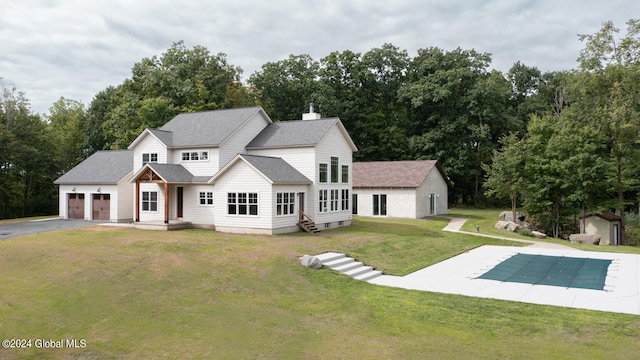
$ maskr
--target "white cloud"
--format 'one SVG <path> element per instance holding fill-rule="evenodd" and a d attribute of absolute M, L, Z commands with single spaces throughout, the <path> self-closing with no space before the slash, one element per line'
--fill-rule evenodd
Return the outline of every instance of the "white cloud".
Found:
<path fill-rule="evenodd" d="M 596 1 L 556 0 L 529 1 L 525 0 L 450 1 L 444 0 L 410 1 L 347 0 L 343 1 L 318 0 L 265 2 L 256 0 L 216 1 L 185 0 L 181 1 L 73 0 L 25 0 L 5 3 L 0 10 L 0 85 L 19 87 L 31 101 L 35 112 L 44 113 L 61 96 L 89 103 L 95 94 L 109 86 L 119 84 L 130 75 L 131 67 L 143 58 L 163 54 L 175 41 L 184 40 L 187 46 L 202 45 L 214 54 L 225 53 L 230 64 L 243 68 L 245 80 L 265 63 L 285 59 L 291 54 L 310 54 L 316 61 L 334 51 L 350 50 L 362 53 L 389 42 L 414 56 L 418 49 L 435 46 L 448 51 L 458 47 L 492 54 L 494 68 L 506 72 L 517 60 L 545 71 L 572 69 L 582 45 L 576 35 L 595 33 L 607 19 L 624 30 L 627 19 L 640 12 L 640 3 L 629 0 Z"/>

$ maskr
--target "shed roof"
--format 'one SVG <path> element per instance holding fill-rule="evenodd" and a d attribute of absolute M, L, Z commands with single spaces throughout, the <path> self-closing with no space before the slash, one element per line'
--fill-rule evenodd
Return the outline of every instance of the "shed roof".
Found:
<path fill-rule="evenodd" d="M 98 151 L 54 181 L 55 184 L 116 184 L 132 171 L 133 167 L 133 151 L 127 150 L 109 150 L 104 151 Z"/>
<path fill-rule="evenodd" d="M 416 188 L 421 185 L 432 170 L 439 171 L 446 183 L 450 185 L 448 179 L 437 160 L 416 160 L 412 161 L 389 161 L 367 162 L 353 162 L 353 187 L 392 188 Z"/>

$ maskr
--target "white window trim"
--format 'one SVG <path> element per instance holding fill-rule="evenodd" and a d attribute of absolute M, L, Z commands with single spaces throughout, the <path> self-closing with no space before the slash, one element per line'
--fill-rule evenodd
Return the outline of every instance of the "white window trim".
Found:
<path fill-rule="evenodd" d="M 143 165 L 149 163 L 158 163 L 158 153 L 142 153 L 141 156 Z M 144 161 L 145 155 L 148 157 L 148 161 L 146 162 Z M 155 161 L 151 158 L 155 156 Z"/>
<path fill-rule="evenodd" d="M 330 211 L 332 212 L 336 212 L 340 211 L 340 190 L 338 189 L 331 189 L 330 192 Z"/>
<path fill-rule="evenodd" d="M 341 183 L 346 184 L 350 183 L 349 182 L 350 174 L 350 166 L 348 165 L 341 165 L 340 170 L 341 168 L 340 177 Z M 345 183 L 344 178 L 344 174 L 346 168 L 347 181 Z"/>
<path fill-rule="evenodd" d="M 318 182 L 324 184 L 325 184 L 329 183 L 330 179 L 329 169 L 329 165 L 326 163 L 319 163 L 318 166 Z M 325 180 L 323 181 L 322 182 L 321 171 L 320 169 L 324 164 L 325 170 Z"/>
<path fill-rule="evenodd" d="M 341 211 L 349 211 L 350 209 L 350 197 L 351 195 L 349 189 L 341 189 L 341 196 L 340 207 Z"/>
<path fill-rule="evenodd" d="M 210 153 L 208 150 L 197 150 L 191 151 L 183 150 L 185 151 L 180 151 L 180 161 L 183 162 L 209 162 L 210 156 L 209 157 Z M 191 155 L 192 153 L 196 153 L 198 154 L 198 158 L 197 160 L 193 160 L 191 159 Z M 206 152 L 206 159 L 202 159 L 202 155 L 205 154 Z M 185 159 L 185 154 L 188 154 L 188 159 Z"/>
<path fill-rule="evenodd" d="M 157 191 L 143 191 L 141 192 L 140 205 L 140 210 L 141 212 L 150 213 L 158 213 L 158 206 L 159 200 Z M 149 203 L 149 210 L 144 210 L 144 202 L 145 204 L 144 196 L 145 192 L 149 194 L 149 200 L 145 201 Z M 151 205 L 152 201 L 156 203 L 156 210 L 151 210 Z M 152 192 L 156 194 L 156 200 L 154 201 L 151 200 L 151 196 Z"/>
<path fill-rule="evenodd" d="M 330 159 L 329 174 L 329 182 L 333 184 L 337 184 L 340 183 L 341 177 L 341 169 L 339 157 L 333 155 Z M 335 165 L 334 162 L 334 158 L 335 160 Z M 335 177 L 335 182 L 334 180 Z"/>
<path fill-rule="evenodd" d="M 226 215 L 234 217 L 245 217 L 258 218 L 260 215 L 260 197 L 258 192 L 244 192 L 227 192 L 226 209 Z M 239 214 L 240 202 L 240 194 L 246 194 L 246 203 L 247 209 L 247 214 Z M 235 194 L 235 203 L 233 203 L 235 206 L 236 212 L 235 214 L 229 213 L 229 205 L 231 205 L 229 202 L 229 194 Z M 256 208 L 256 215 L 250 213 L 251 204 L 255 204 Z M 250 202 L 252 194 L 255 194 L 255 203 Z"/>
<path fill-rule="evenodd" d="M 215 205 L 214 196 L 214 192 L 212 191 L 199 191 L 198 194 L 198 206 L 208 207 L 212 207 Z M 205 204 L 202 204 L 201 200 L 205 199 Z M 208 199 L 211 199 L 211 203 L 209 203 Z M 203 198 L 202 194 L 203 195 L 205 196 Z M 211 195 L 210 197 L 208 196 Z"/>
<path fill-rule="evenodd" d="M 385 217 L 388 216 L 388 212 L 387 201 L 388 197 L 386 193 L 385 194 L 379 193 L 381 194 L 373 194 L 371 199 L 375 199 L 376 195 L 378 198 L 378 203 L 377 201 L 378 209 L 378 214 L 375 214 L 375 205 L 372 206 L 372 215 L 375 216 Z M 382 214 L 382 197 L 383 195 L 385 200 L 384 203 L 384 210 L 385 214 Z"/>
<path fill-rule="evenodd" d="M 275 213 L 276 217 L 285 217 L 296 216 L 297 214 L 295 210 L 296 208 L 296 192 L 276 192 L 276 204 Z M 278 206 L 281 206 L 281 210 L 287 208 L 288 213 L 284 214 L 285 210 L 280 213 L 282 214 L 278 214 Z M 284 194 L 287 194 L 288 202 L 284 202 Z M 278 201 L 281 200 L 281 202 Z"/>
<path fill-rule="evenodd" d="M 318 193 L 318 212 L 323 214 L 329 212 L 328 201 L 328 190 L 326 189 L 320 189 Z"/>

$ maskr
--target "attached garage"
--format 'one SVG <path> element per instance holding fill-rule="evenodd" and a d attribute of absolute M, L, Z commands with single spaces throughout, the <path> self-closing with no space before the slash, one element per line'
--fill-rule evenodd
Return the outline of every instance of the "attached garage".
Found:
<path fill-rule="evenodd" d="M 84 194 L 72 193 L 68 193 L 67 208 L 68 219 L 84 219 L 84 211 L 85 207 L 84 200 L 85 197 Z"/>
<path fill-rule="evenodd" d="M 59 188 L 59 214 L 61 218 L 70 219 L 79 219 L 112 222 L 133 222 L 133 186 L 128 180 L 132 176 L 133 160 L 133 152 L 128 150 L 122 151 L 99 151 L 94 154 L 55 181 Z"/>

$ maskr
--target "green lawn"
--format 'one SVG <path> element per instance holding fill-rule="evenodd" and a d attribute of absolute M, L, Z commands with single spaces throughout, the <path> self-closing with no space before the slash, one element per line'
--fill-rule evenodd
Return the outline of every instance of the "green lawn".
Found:
<path fill-rule="evenodd" d="M 218 359 L 388 359 L 537 359 L 546 358 L 625 359 L 637 357 L 640 334 L 640 316 L 627 315 L 389 288 L 360 282 L 329 270 L 310 270 L 299 266 L 299 256 L 327 251 L 343 251 L 390 274 L 402 275 L 485 243 L 510 243 L 441 231 L 448 220 L 402 220 L 357 218 L 351 227 L 311 235 L 301 233 L 279 236 L 233 235 L 200 230 L 160 232 L 116 228 L 94 227 L 27 236 L 0 242 L 0 339 L 85 339 L 85 348 L 42 349 L 33 347 L 24 349 L 0 349 L 0 359 Z"/>

